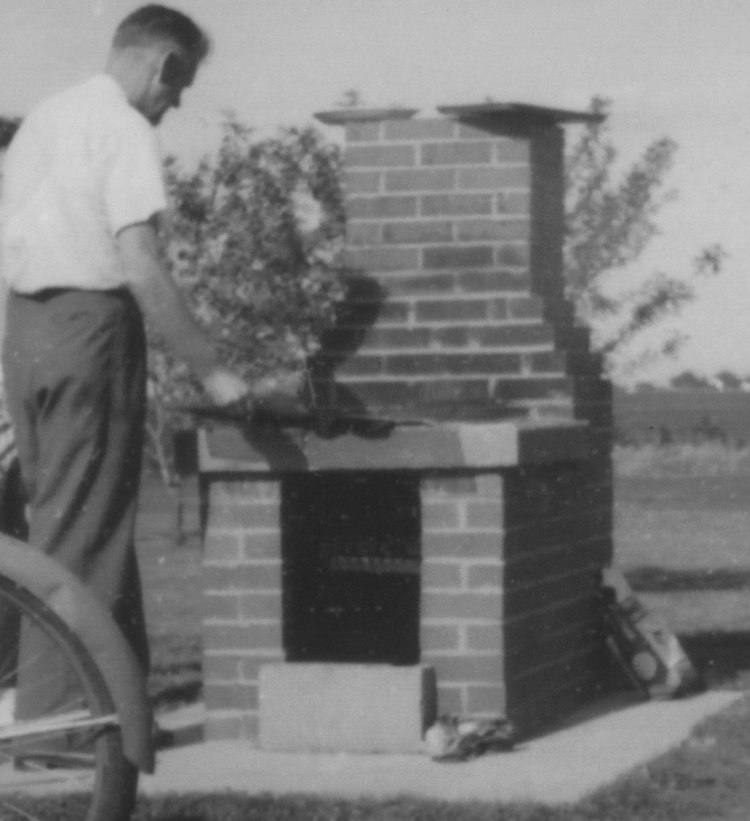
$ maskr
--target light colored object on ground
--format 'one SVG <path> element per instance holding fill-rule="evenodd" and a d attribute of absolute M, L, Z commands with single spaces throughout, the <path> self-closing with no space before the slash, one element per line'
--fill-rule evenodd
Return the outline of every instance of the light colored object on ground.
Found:
<path fill-rule="evenodd" d="M 669 698 L 696 691 L 701 685 L 700 677 L 677 638 L 664 621 L 648 611 L 634 593 L 621 570 L 614 566 L 603 569 L 604 594 L 608 596 L 605 613 L 608 628 L 607 645 L 633 684 L 644 696 L 654 698 Z"/>
<path fill-rule="evenodd" d="M 6 726 L 11 724 L 15 721 L 16 688 L 7 688 L 0 691 L 0 727 Z"/>
<path fill-rule="evenodd" d="M 463 761 L 492 752 L 506 752 L 511 750 L 515 742 L 513 725 L 504 718 L 473 720 L 446 716 L 439 719 L 425 733 L 425 750 L 432 759 L 438 761 Z"/>
<path fill-rule="evenodd" d="M 423 733 L 435 720 L 436 688 L 434 669 L 424 666 L 396 666 L 376 664 L 280 663 L 263 666 L 260 675 L 260 747 L 265 750 L 292 752 L 423 753 Z"/>

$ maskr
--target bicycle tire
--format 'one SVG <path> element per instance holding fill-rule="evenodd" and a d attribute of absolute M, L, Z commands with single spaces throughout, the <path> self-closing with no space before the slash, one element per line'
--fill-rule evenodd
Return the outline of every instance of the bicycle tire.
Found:
<path fill-rule="evenodd" d="M 45 603 L 8 577 L 0 575 L 0 604 L 6 620 L 23 620 L 41 633 L 60 659 L 64 659 L 66 681 L 75 683 L 76 703 L 65 704 L 65 710 L 23 721 L 16 720 L 0 727 L 0 821 L 48 821 L 126 821 L 131 815 L 136 799 L 138 769 L 125 757 L 115 706 L 107 684 L 92 656 L 75 634 Z M 0 666 L 0 688 L 8 687 L 19 674 L 17 658 L 13 664 Z M 61 737 L 67 748 L 60 752 Z"/>

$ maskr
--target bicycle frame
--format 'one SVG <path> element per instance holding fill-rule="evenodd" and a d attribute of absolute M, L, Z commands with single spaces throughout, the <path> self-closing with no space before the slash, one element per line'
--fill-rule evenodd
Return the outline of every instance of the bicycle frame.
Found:
<path fill-rule="evenodd" d="M 120 722 L 124 754 L 130 762 L 143 772 L 150 773 L 154 771 L 154 754 L 152 742 L 153 719 L 147 695 L 145 676 L 135 656 L 108 611 L 80 581 L 68 571 L 43 553 L 16 539 L 0 534 L 0 573 L 27 590 L 42 601 L 62 619 L 88 649 L 100 670 L 114 699 Z"/>

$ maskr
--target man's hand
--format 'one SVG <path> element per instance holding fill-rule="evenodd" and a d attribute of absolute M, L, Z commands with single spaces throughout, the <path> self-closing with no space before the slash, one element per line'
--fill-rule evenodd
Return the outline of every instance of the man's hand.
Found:
<path fill-rule="evenodd" d="M 281 372 L 263 377 L 253 381 L 250 390 L 253 398 L 260 400 L 270 396 L 283 395 L 292 398 L 296 398 L 300 396 L 304 387 L 306 379 L 305 372 Z"/>
<path fill-rule="evenodd" d="M 238 402 L 248 396 L 250 388 L 247 383 L 233 372 L 220 366 L 214 369 L 205 377 L 201 381 L 205 390 L 216 406 L 223 406 Z"/>

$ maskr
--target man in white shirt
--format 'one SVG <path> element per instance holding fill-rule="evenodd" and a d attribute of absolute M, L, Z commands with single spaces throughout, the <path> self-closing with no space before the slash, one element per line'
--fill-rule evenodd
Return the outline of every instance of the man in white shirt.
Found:
<path fill-rule="evenodd" d="M 165 265 L 159 229 L 167 203 L 153 130 L 170 108 L 179 106 L 181 94 L 190 85 L 210 46 L 205 34 L 184 14 L 152 3 L 130 14 L 116 30 L 105 72 L 42 103 L 27 116 L 6 154 L 0 217 L 0 270 L 8 290 L 3 364 L 6 388 L 30 510 L 30 543 L 46 551 L 86 581 L 110 609 L 147 671 L 148 650 L 133 537 L 141 462 L 145 408 L 146 351 L 142 313 L 189 366 L 215 403 L 224 404 L 241 399 L 250 389 L 243 380 L 220 365 L 215 346 L 189 312 Z M 46 708 L 62 696 L 53 691 L 17 708 L 20 718 Z M 20 651 L 33 659 L 32 639 L 24 634 Z"/>

